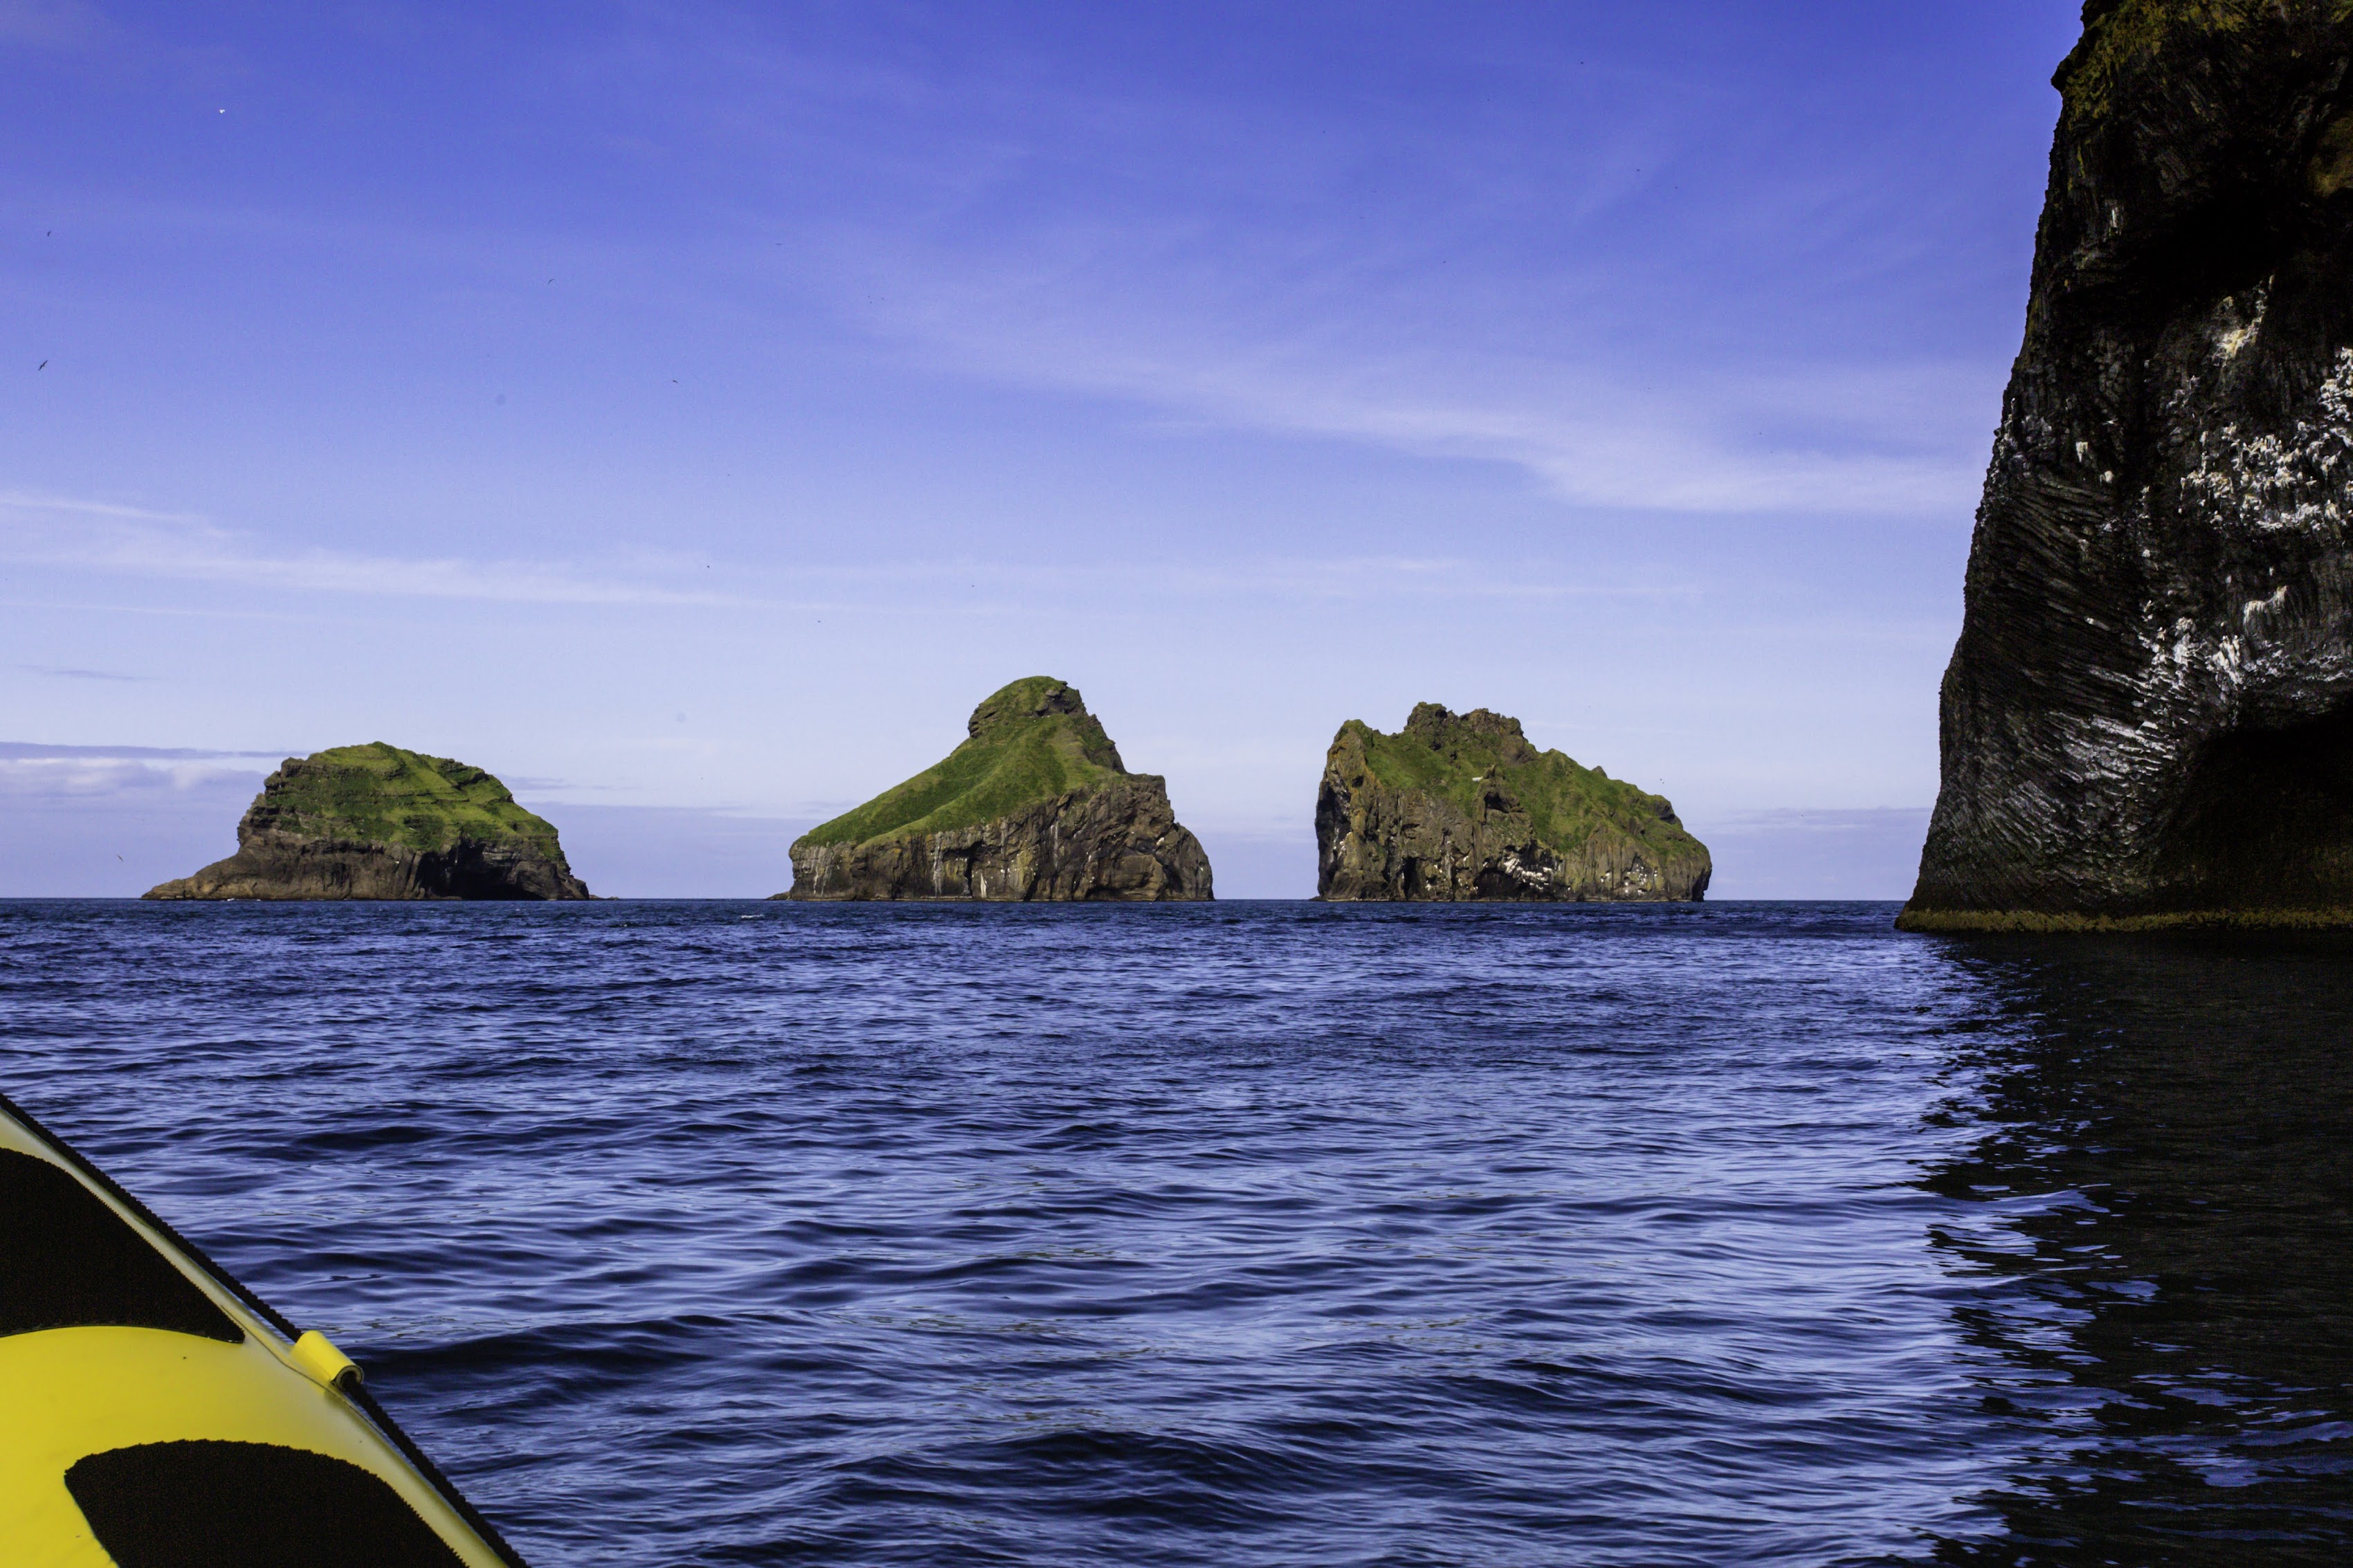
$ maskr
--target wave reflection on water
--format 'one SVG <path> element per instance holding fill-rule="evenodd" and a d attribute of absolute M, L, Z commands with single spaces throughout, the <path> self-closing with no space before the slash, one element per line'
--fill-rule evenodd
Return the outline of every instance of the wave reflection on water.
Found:
<path fill-rule="evenodd" d="M 2337 940 L 2117 939 L 2044 942 L 1978 939 L 1947 950 L 1983 985 L 1994 1027 L 1980 1048 L 1956 1053 L 1982 1074 L 1975 1143 L 1932 1173 L 1931 1188 L 1970 1202 L 1974 1210 L 1937 1235 L 1983 1283 L 1983 1300 L 1961 1316 L 1971 1342 L 1997 1352 L 1986 1381 L 1988 1407 L 2006 1417 L 2018 1449 L 2004 1485 L 1989 1496 L 2006 1529 L 1989 1542 L 1947 1544 L 1944 1560 L 1961 1563 L 2343 1564 L 2353 1553 L 2353 948 Z"/>
<path fill-rule="evenodd" d="M 2253 1562 L 2336 1561 L 2345 1521 L 2343 1031 L 2353 996 L 2327 952 L 1971 942 L 1897 935 L 1877 904 L 1601 908 L 586 906 L 174 906 L 0 903 L 0 1082 L 302 1323 L 324 1328 L 535 1563 L 1767 1563 L 2235 1561 L 2233 1530 L 2271 1531 Z"/>

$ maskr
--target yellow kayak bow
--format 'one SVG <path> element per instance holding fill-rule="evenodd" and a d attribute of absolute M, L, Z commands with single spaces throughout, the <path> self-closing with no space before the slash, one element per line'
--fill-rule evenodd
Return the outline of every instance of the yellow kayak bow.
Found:
<path fill-rule="evenodd" d="M 520 1568 L 522 1561 L 384 1412 L 362 1384 L 358 1369 L 319 1331 L 301 1332 L 5 1097 L 0 1095 L 0 1561 L 17 1568 Z"/>

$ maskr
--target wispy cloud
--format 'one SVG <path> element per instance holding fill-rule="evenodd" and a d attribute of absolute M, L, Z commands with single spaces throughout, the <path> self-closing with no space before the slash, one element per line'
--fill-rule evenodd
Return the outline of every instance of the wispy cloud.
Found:
<path fill-rule="evenodd" d="M 700 561 L 649 559 L 642 569 L 653 582 L 596 576 L 530 563 L 394 558 L 328 552 L 279 552 L 197 515 L 67 497 L 0 491 L 0 560 L 152 577 L 292 591 L 563 604 L 829 611 L 904 611 L 912 590 L 932 589 L 939 601 L 922 600 L 925 612 L 986 616 L 1032 612 L 1040 593 L 1089 602 L 1116 602 L 1114 591 L 1148 574 L 1159 596 L 1272 595 L 1288 600 L 1482 599 L 1540 602 L 1610 598 L 1677 599 L 1703 592 L 1697 581 L 1599 582 L 1535 565 L 1501 573 L 1490 563 L 1444 555 L 1253 556 L 1103 564 L 931 557 L 870 564 L 805 564 L 761 569 L 731 564 L 727 575 L 738 591 L 724 593 L 677 586 L 678 579 L 710 570 Z M 26 670 L 62 679 L 142 680 L 155 678 L 61 667 L 24 665 Z"/>
<path fill-rule="evenodd" d="M 250 795 L 269 767 L 258 762 L 234 767 L 222 761 L 162 760 L 123 755 L 24 755 L 0 745 L 0 798 L 19 805 L 84 803 L 112 798 L 217 793 L 227 795 Z"/>
<path fill-rule="evenodd" d="M 1161 300 L 1148 306 L 1091 296 L 1049 263 L 1008 262 L 992 273 L 965 258 L 928 267 L 908 263 L 903 247 L 900 268 L 873 299 L 844 301 L 872 331 L 946 368 L 989 379 L 1118 397 L 1186 421 L 1363 442 L 1420 456 L 1516 465 L 1565 501 L 1631 510 L 1701 512 L 1966 513 L 1979 476 L 1975 447 L 1922 440 L 1954 425 L 1952 388 L 1982 379 L 1970 368 L 1942 364 L 1863 369 L 1793 365 L 1788 376 L 1681 373 L 1671 388 L 1642 387 L 1595 355 L 1519 356 L 1458 341 L 1432 350 L 1412 341 L 1294 322 L 1244 342 L 1230 313 Z"/>
<path fill-rule="evenodd" d="M 1493 563 L 1458 557 L 1362 554 L 1314 557 L 1271 554 L 1225 559 L 1212 565 L 1190 559 L 1092 564 L 944 558 L 919 559 L 871 566 L 811 566 L 793 574 L 805 590 L 823 593 L 828 605 L 848 608 L 874 600 L 901 604 L 913 586 L 955 595 L 958 607 L 974 613 L 1032 612 L 1041 594 L 1072 603 L 1114 603 L 1139 580 L 1150 581 L 1155 597 L 1189 596 L 1222 598 L 1266 595 L 1282 600 L 1495 599 L 1538 602 L 1613 598 L 1674 599 L 1695 597 L 1704 588 L 1695 579 L 1598 583 L 1537 564 L 1500 572 Z"/>
<path fill-rule="evenodd" d="M 16 491 L 0 491 L 0 508 L 17 511 L 67 513 L 128 522 L 163 524 L 200 524 L 204 520 L 193 513 L 166 511 L 100 500 Z"/>
<path fill-rule="evenodd" d="M 48 805 L 69 807 L 115 799 L 132 801 L 216 794 L 227 798 L 249 795 L 267 773 L 290 752 L 120 745 L 65 744 L 0 741 L 0 799 L 23 808 Z"/>
<path fill-rule="evenodd" d="M 322 550 L 286 552 L 259 547 L 250 534 L 218 526 L 205 517 L 69 497 L 0 492 L 0 558 L 20 563 L 78 567 L 153 577 L 236 584 L 257 588 L 368 595 L 571 605 L 711 605 L 748 602 L 734 595 L 526 561 L 397 557 Z"/>
<path fill-rule="evenodd" d="M 165 748 L 129 745 L 93 745 L 53 744 L 16 742 L 0 742 L 0 760 L 99 759 L 182 762 L 278 759 L 300 753 L 292 750 L 242 751 L 194 748 Z"/>
<path fill-rule="evenodd" d="M 920 367 L 995 383 L 1117 398 L 1176 421 L 1361 442 L 1418 456 L 1510 464 L 1566 501 L 1620 509 L 1698 512 L 1968 513 L 2002 365 L 1913 353 L 1898 359 L 1852 324 L 1877 268 L 1916 237 L 1917 211 L 1884 210 L 1885 195 L 1816 186 L 1722 136 L 1752 109 L 1715 89 L 1633 72 L 1580 79 L 1575 98 L 1532 90 L 1480 116 L 1365 121 L 1302 96 L 1273 103 L 1170 87 L 1168 79 L 1073 79 L 1015 51 L 949 81 L 916 55 L 825 58 L 749 27 L 694 41 L 709 72 L 691 92 L 648 93 L 646 42 L 579 69 L 663 103 L 735 158 L 766 145 L 777 169 L 855 172 L 830 188 L 788 183 L 797 282 Z M 1672 168 L 1711 224 L 1701 258 L 1662 268 L 1656 248 L 1673 220 L 1651 188 Z M 1736 234 L 1746 248 L 1736 264 L 1715 249 Z"/>
<path fill-rule="evenodd" d="M 26 672 L 56 679 L 108 682 L 124 682 L 136 683 L 151 681 L 159 678 L 121 672 L 35 664 L 20 664 L 17 668 Z"/>
<path fill-rule="evenodd" d="M 911 363 L 974 380 L 1118 399 L 1176 424 L 1347 440 L 1420 457 L 1516 466 L 1561 500 L 1585 506 L 1704 513 L 1968 514 L 1982 473 L 1982 428 L 2000 366 L 1939 360 L 1853 363 L 1792 353 L 1780 364 L 1713 363 L 1703 355 L 1588 342 L 1556 323 L 1516 345 L 1488 341 L 1494 325 L 1451 322 L 1409 283 L 1354 278 L 1283 285 L 1314 262 L 1288 256 L 1237 264 L 1232 272 L 1267 284 L 1262 298 L 1240 302 L 1187 275 L 1176 237 L 1156 252 L 1145 223 L 975 238 L 848 224 L 810 251 L 832 260 L 814 266 L 803 282 Z M 1546 299 L 1533 287 L 1520 308 L 1602 320 L 1611 310 L 1604 298 Z"/>

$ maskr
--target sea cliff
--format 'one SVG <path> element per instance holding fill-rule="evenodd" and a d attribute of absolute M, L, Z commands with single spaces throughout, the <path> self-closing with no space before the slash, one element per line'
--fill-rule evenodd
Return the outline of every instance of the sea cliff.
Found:
<path fill-rule="evenodd" d="M 479 767 L 376 742 L 288 759 L 269 778 L 237 826 L 237 852 L 185 878 L 162 884 L 143 895 L 147 900 L 586 900 L 592 895 L 569 868 L 554 826 L 517 804 L 502 783 Z"/>
<path fill-rule="evenodd" d="M 966 740 L 938 764 L 804 836 L 790 849 L 795 882 L 783 897 L 795 900 L 1196 900 L 1212 898 L 1212 869 L 1197 838 L 1175 820 L 1162 777 L 1128 773 L 1111 740 L 1073 688 L 1050 677 L 1014 681 L 981 702 L 968 721 Z"/>
<path fill-rule="evenodd" d="M 2084 37 L 2053 78 L 2063 96 L 2021 348 L 2005 397 L 1968 563 L 1964 625 L 1942 688 L 1942 785 L 1904 926 L 1921 930 L 2112 928 L 2189 923 L 2337 924 L 2353 918 L 2353 9 L 2336 0 L 2098 0 L 2085 7 Z"/>
<path fill-rule="evenodd" d="M 1435 703 L 1421 703 L 1398 735 L 1384 734 L 1354 719 L 1342 726 L 1329 750 L 1316 808 L 1319 897 L 1329 900 L 1493 900 L 1576 901 L 1678 901 L 1703 899 L 1713 867 L 1706 847 L 1683 828 L 1668 801 L 1527 742 L 1518 721 L 1481 709 L 1460 716 Z"/>

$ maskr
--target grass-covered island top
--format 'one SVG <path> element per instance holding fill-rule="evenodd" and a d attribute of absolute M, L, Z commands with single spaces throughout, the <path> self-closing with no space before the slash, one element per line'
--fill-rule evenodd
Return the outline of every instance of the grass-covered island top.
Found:
<path fill-rule="evenodd" d="M 1027 807 L 1101 784 L 1127 773 L 1115 746 L 1071 684 L 1050 677 L 1030 677 L 1007 685 L 980 703 L 967 722 L 967 739 L 940 763 L 849 812 L 813 828 L 800 842 L 809 846 L 865 844 L 881 839 L 971 827 L 1014 816 Z"/>
<path fill-rule="evenodd" d="M 501 780 L 479 767 L 379 742 L 328 749 L 286 762 L 271 773 L 237 826 L 237 850 L 227 858 L 149 890 L 151 900 L 586 900 L 592 895 L 568 867 L 554 826 L 519 805 Z"/>
<path fill-rule="evenodd" d="M 1706 847 L 1683 827 L 1668 800 L 1527 741 L 1518 720 L 1481 708 L 1459 715 L 1434 702 L 1416 705 L 1402 731 L 1390 735 L 1354 719 L 1342 725 L 1331 746 L 1317 808 L 1320 897 L 1341 900 L 1502 899 L 1565 900 L 1680 900 L 1702 898 L 1713 867 Z"/>
<path fill-rule="evenodd" d="M 1401 732 L 1388 735 L 1354 719 L 1342 727 L 1341 736 L 1361 747 L 1366 772 L 1382 784 L 1450 799 L 1467 814 L 1504 807 L 1505 792 L 1537 839 L 1556 843 L 1579 841 L 1601 826 L 1619 827 L 1670 848 L 1699 848 L 1699 842 L 1682 827 L 1668 800 L 1610 776 L 1600 767 L 1585 767 L 1557 749 L 1540 750 L 1525 739 L 1520 721 L 1481 708 L 1458 716 L 1435 702 L 1416 705 Z"/>
<path fill-rule="evenodd" d="M 1209 862 L 1193 835 L 1176 821 L 1161 777 L 1127 772 L 1117 749 L 1074 688 L 1057 678 L 1036 676 L 1014 681 L 988 696 L 972 711 L 965 740 L 940 763 L 804 835 L 791 847 L 795 881 L 787 896 L 798 900 L 1162 900 L 1211 898 Z"/>
<path fill-rule="evenodd" d="M 518 804 L 501 780 L 477 766 L 377 742 L 330 749 L 287 762 L 269 781 L 248 815 L 249 826 L 309 837 L 353 839 L 426 851 L 449 849 L 464 838 L 480 841 L 522 840 L 547 853 L 555 853 L 557 836 L 553 825 Z"/>

